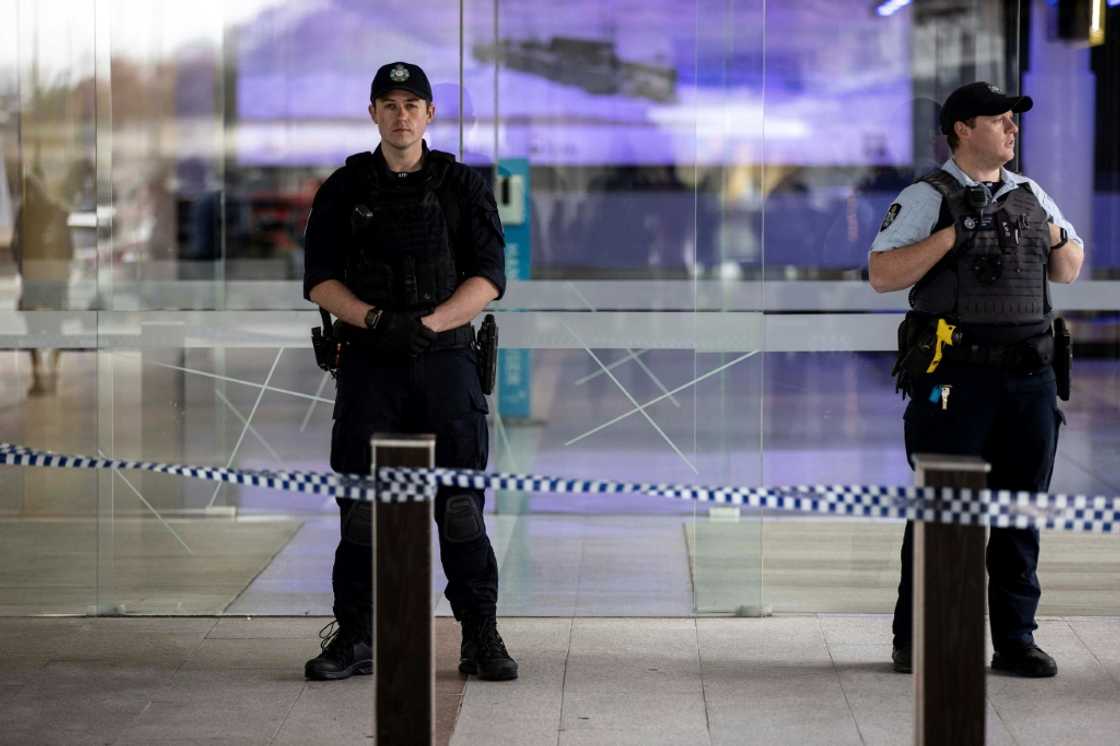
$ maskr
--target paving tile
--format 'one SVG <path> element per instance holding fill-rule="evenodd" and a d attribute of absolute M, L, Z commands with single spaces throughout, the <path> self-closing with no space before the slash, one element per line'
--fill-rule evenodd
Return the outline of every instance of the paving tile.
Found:
<path fill-rule="evenodd" d="M 153 702 L 177 703 L 204 706 L 208 704 L 223 705 L 250 705 L 254 702 L 295 697 L 305 685 L 301 669 L 298 676 L 293 676 L 284 671 L 266 669 L 198 670 L 184 669 L 176 672 L 150 691 L 150 697 Z M 368 688 L 370 678 L 362 677 Z"/>
<path fill-rule="evenodd" d="M 1116 682 L 1120 682 L 1120 617 L 1076 617 L 1067 620 L 1073 632 Z"/>
<path fill-rule="evenodd" d="M 860 744 L 860 737 L 855 720 L 846 700 L 838 677 L 830 665 L 795 663 L 784 665 L 716 667 L 716 672 L 709 675 L 709 663 L 705 661 L 704 686 L 713 743 L 807 743 Z"/>
<path fill-rule="evenodd" d="M 912 744 L 914 693 L 913 677 L 894 672 L 890 660 L 891 646 L 888 641 L 877 644 L 830 644 L 829 649 L 839 675 L 844 692 L 854 716 L 862 738 L 866 744 Z M 1014 740 L 989 701 L 986 716 L 986 744 L 1015 744 Z"/>
<path fill-rule="evenodd" d="M 1050 679 L 1024 679 L 1003 675 L 991 675 L 988 679 L 989 697 L 1000 717 L 1015 738 L 1022 742 L 1045 744 L 1094 744 L 1114 741 L 1116 732 L 1120 732 L 1120 687 L 1065 620 L 1041 621 L 1035 636 L 1039 644 L 1056 659 L 1059 669 L 1058 677 Z"/>
<path fill-rule="evenodd" d="M 350 744 L 372 741 L 373 713 L 373 690 L 371 678 L 363 677 L 339 682 L 321 682 L 309 683 L 303 690 L 281 726 L 273 744 L 285 746 L 304 746 L 308 744 Z"/>
<path fill-rule="evenodd" d="M 695 624 L 690 618 L 651 621 L 628 619 L 576 619 L 574 623 L 566 673 L 561 727 L 566 737 L 584 731 L 599 733 L 603 739 L 618 737 L 618 733 L 633 733 L 656 739 L 665 736 L 676 737 L 682 743 L 704 735 L 707 729 L 704 696 L 700 681 Z M 674 712 L 671 724 L 660 720 L 665 712 Z M 662 728 L 651 727 L 657 722 Z"/>
<path fill-rule="evenodd" d="M 826 655 L 826 647 L 820 624 L 816 616 L 781 616 L 753 619 L 735 618 L 701 618 L 696 620 L 705 664 L 711 661 L 730 658 L 764 659 L 772 653 L 777 655 L 777 660 L 788 660 L 790 652 L 799 651 L 805 654 L 801 658 L 815 657 L 819 658 Z"/>
<path fill-rule="evenodd" d="M 267 744 L 277 731 L 299 694 L 297 689 L 288 697 L 265 700 L 225 702 L 154 702 L 121 732 L 117 744 L 150 744 L 169 739 L 181 739 L 185 737 L 199 741 L 210 739 L 221 739 L 249 744 Z"/>
<path fill-rule="evenodd" d="M 560 732 L 558 741 L 554 739 L 551 743 L 557 743 L 561 746 L 603 746 L 607 744 L 615 746 L 707 746 L 712 743 L 707 727 L 699 728 L 690 728 L 671 723 L 659 727 L 652 725 L 622 729 L 606 728 L 567 729 Z"/>
<path fill-rule="evenodd" d="M 555 745 L 560 725 L 565 666 L 572 623 L 570 619 L 499 619 L 501 633 L 513 656 L 519 662 L 519 679 L 511 682 L 483 682 L 473 678 L 468 680 L 459 719 L 451 740 L 452 746 L 474 746 L 480 743 L 515 746 Z"/>
<path fill-rule="evenodd" d="M 222 618 L 206 635 L 206 639 L 278 639 L 317 640 L 319 630 L 334 619 L 329 616 L 318 617 L 280 617 Z"/>
<path fill-rule="evenodd" d="M 38 653 L 34 651 L 15 655 L 5 655 L 0 658 L 0 671 L 5 685 L 20 686 L 34 679 L 38 671 L 48 664 L 50 657 L 45 653 Z"/>
<path fill-rule="evenodd" d="M 821 630 L 828 645 L 878 644 L 892 639 L 891 616 L 883 614 L 857 614 L 845 615 L 823 614 L 818 617 Z"/>
<path fill-rule="evenodd" d="M 50 663 L 42 669 L 36 679 L 8 697 L 0 714 L 0 731 L 63 732 L 69 734 L 83 734 L 102 739 L 102 743 L 111 742 L 131 720 L 140 715 L 149 705 L 151 691 L 158 687 L 171 672 L 153 667 L 138 669 L 88 662 L 75 663 Z"/>
<path fill-rule="evenodd" d="M 319 653 L 318 639 L 311 638 L 306 640 L 286 639 L 210 639 L 204 640 L 183 664 L 182 670 L 272 669 L 289 672 L 290 676 L 302 678 L 305 661 Z"/>
<path fill-rule="evenodd" d="M 698 619 L 704 687 L 713 743 L 861 743 L 856 723 L 845 698 L 840 678 L 829 655 L 818 620 L 814 617 L 776 617 L 764 619 Z"/>
<path fill-rule="evenodd" d="M 21 651 L 34 650 L 56 657 L 81 658 L 104 657 L 106 651 L 119 652 L 122 642 L 128 642 L 137 649 L 160 650 L 190 650 L 215 623 L 214 619 L 77 618 L 9 619 L 0 620 L 0 656 L 11 654 L 19 655 Z"/>
<path fill-rule="evenodd" d="M 31 729 L 5 729 L 2 736 L 4 744 L 33 744 L 37 746 L 102 746 L 116 742 L 116 733 L 103 733 L 83 732 L 58 729 L 45 725 Z"/>
<path fill-rule="evenodd" d="M 332 614 L 333 593 L 328 590 L 317 592 L 291 591 L 285 583 L 278 583 L 272 588 L 266 583 L 257 590 L 245 592 L 231 605 L 223 609 L 223 613 L 250 614 L 257 616 L 278 615 L 288 616 L 297 615 L 322 616 Z"/>

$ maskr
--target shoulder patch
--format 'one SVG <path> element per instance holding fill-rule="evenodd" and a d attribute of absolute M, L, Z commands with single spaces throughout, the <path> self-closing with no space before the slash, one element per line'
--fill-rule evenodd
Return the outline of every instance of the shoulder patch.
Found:
<path fill-rule="evenodd" d="M 896 202 L 891 204 L 880 226 L 880 232 L 887 229 L 894 221 L 902 209 L 901 203 Z"/>

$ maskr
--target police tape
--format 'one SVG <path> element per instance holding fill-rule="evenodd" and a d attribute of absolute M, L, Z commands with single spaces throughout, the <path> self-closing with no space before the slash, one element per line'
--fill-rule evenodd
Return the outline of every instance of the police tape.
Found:
<path fill-rule="evenodd" d="M 694 502 L 870 519 L 905 519 L 946 524 L 1048 529 L 1072 532 L 1120 533 L 1120 497 L 1073 495 L 939 487 L 842 485 L 801 485 L 764 487 L 704 486 L 605 480 L 569 479 L 548 476 L 490 473 L 467 469 L 380 467 L 376 477 L 315 472 L 232 469 L 58 454 L 0 442 L 0 464 L 65 468 L 139 470 L 251 486 L 365 501 L 400 502 L 432 500 L 440 488 L 581 494 L 639 494 Z"/>
<path fill-rule="evenodd" d="M 372 478 L 367 477 L 305 471 L 272 471 L 190 466 L 178 464 L 61 454 L 22 447 L 7 443 L 0 443 L 0 464 L 80 469 L 137 470 L 250 486 L 368 501 L 376 500 L 376 491 Z M 421 496 L 413 499 L 429 499 Z"/>
<path fill-rule="evenodd" d="M 412 499 L 432 495 L 437 487 L 559 493 L 630 493 L 706 503 L 870 519 L 904 519 L 947 524 L 992 526 L 1002 528 L 1041 528 L 1073 532 L 1106 533 L 1120 532 L 1120 497 L 1052 494 L 1002 490 L 976 490 L 942 487 L 839 485 L 805 485 L 753 487 L 703 486 L 596 480 L 577 480 L 543 476 L 490 473 L 458 469 L 423 469 L 384 467 L 378 470 L 379 500 Z"/>

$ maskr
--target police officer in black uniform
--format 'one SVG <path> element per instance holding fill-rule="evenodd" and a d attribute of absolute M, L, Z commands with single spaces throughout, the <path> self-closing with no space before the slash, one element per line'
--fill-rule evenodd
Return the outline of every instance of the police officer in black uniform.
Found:
<path fill-rule="evenodd" d="M 1062 324 L 1054 325 L 1048 282 L 1073 283 L 1082 267 L 1083 246 L 1074 229 L 1039 184 L 1002 167 L 1013 159 L 1017 126 L 1013 117 L 1034 105 L 1028 96 L 1009 96 L 984 81 L 961 86 L 948 97 L 941 112 L 941 127 L 953 152 L 944 165 L 903 190 L 890 207 L 869 255 L 869 282 L 878 293 L 910 288 L 910 311 L 899 334 L 900 351 L 896 370 L 902 390 L 912 398 L 903 417 L 908 458 L 920 452 L 979 456 L 992 465 L 988 484 L 994 489 L 1045 491 L 1049 488 L 1062 416 L 1057 406 L 1057 381 L 1061 381 Z M 1034 643 L 1035 615 L 1041 591 L 1036 573 L 1040 536 L 1036 529 L 991 528 L 987 551 L 990 625 L 995 652 L 991 668 L 1024 677 L 1048 677 L 1057 673 L 1056 662 Z M 907 523 L 902 550 L 902 574 L 894 619 L 893 661 L 896 671 L 911 671 L 912 593 L 912 525 Z"/>
<path fill-rule="evenodd" d="M 504 240 L 494 197 L 480 176 L 445 153 L 428 149 L 422 138 L 435 113 L 430 84 L 420 66 L 396 61 L 378 69 L 371 86 L 369 113 L 382 138 L 376 151 L 354 154 L 317 190 L 306 232 L 305 296 L 338 319 L 336 335 L 342 343 L 331 448 L 331 467 L 340 473 L 368 474 L 371 466 L 370 437 L 374 432 L 435 433 L 437 466 L 483 469 L 488 459 L 487 403 L 481 389 L 471 320 L 505 291 Z M 434 507 L 449 602 L 462 627 L 460 671 L 489 680 L 515 679 L 518 670 L 496 629 L 497 565 L 483 519 L 483 491 L 441 488 Z M 321 654 L 305 664 L 308 679 L 331 680 L 371 673 L 371 505 L 340 499 L 341 533 L 332 575 L 336 622 L 324 628 Z"/>

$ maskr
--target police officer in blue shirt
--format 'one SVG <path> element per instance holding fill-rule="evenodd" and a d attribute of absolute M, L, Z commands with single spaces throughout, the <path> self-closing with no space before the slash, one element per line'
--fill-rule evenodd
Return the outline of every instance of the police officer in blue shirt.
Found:
<path fill-rule="evenodd" d="M 372 83 L 368 111 L 382 138 L 375 151 L 355 154 L 326 180 L 315 196 L 306 231 L 305 297 L 340 320 L 335 326 L 341 345 L 331 450 L 331 468 L 343 473 L 368 474 L 371 467 L 370 438 L 374 432 L 435 433 L 437 466 L 483 469 L 488 457 L 487 405 L 481 386 L 472 320 L 505 290 L 504 241 L 494 196 L 480 175 L 445 153 L 428 149 L 422 138 L 435 113 L 430 83 L 420 66 L 396 61 L 379 68 Z M 519 672 L 496 629 L 498 567 L 483 519 L 483 491 L 441 488 L 434 503 L 441 559 L 448 582 L 445 593 L 462 628 L 460 671 L 489 680 L 514 680 Z M 320 655 L 305 664 L 308 679 L 335 680 L 372 672 L 371 631 L 371 513 L 369 503 L 340 500 L 341 530 L 332 576 L 336 622 L 324 628 Z"/>
<path fill-rule="evenodd" d="M 878 293 L 910 288 L 910 311 L 899 333 L 900 354 L 896 370 L 902 390 L 911 397 L 903 419 L 908 458 L 918 451 L 978 456 L 991 464 L 989 484 L 992 489 L 1046 491 L 1050 484 L 1062 416 L 1057 406 L 1055 335 L 1048 282 L 1072 283 L 1078 276 L 1084 255 L 1083 241 L 1038 183 L 1003 168 L 1014 157 L 1017 131 L 1015 114 L 1028 111 L 1034 103 L 1028 96 L 1009 96 L 984 81 L 961 86 L 946 99 L 940 124 L 953 154 L 942 166 L 903 190 L 889 208 L 869 254 L 869 282 Z M 995 652 L 991 668 L 1024 677 L 1048 677 L 1057 673 L 1056 662 L 1034 643 L 1035 615 L 1041 591 L 1036 572 L 1040 542 L 1037 529 L 991 529 L 987 550 L 990 625 Z M 912 525 L 908 523 L 904 534 L 901 579 L 893 626 L 893 660 L 896 671 L 911 671 L 912 591 Z"/>

